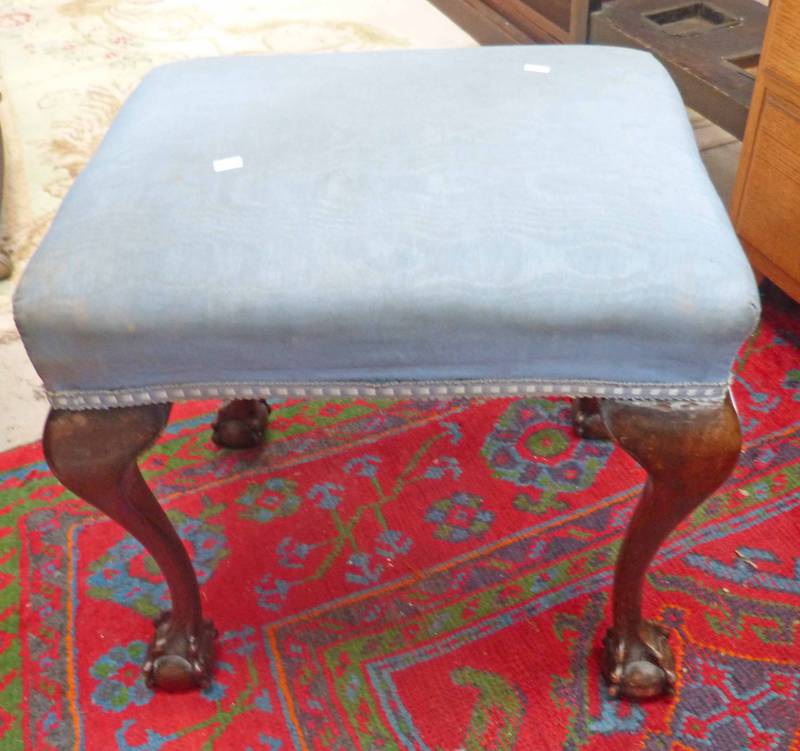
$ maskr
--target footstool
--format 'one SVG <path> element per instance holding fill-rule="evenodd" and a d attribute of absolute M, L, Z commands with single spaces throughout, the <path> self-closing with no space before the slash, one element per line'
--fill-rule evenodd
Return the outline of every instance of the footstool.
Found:
<path fill-rule="evenodd" d="M 650 475 L 616 561 L 612 626 L 605 640 L 604 672 L 613 694 L 641 698 L 668 691 L 676 679 L 664 629 L 641 618 L 641 591 L 646 567 L 669 532 L 724 481 L 737 461 L 742 438 L 728 388 L 733 357 L 758 320 L 759 304 L 754 278 L 702 164 L 678 92 L 662 66 L 649 54 L 619 48 L 520 46 L 456 50 L 207 59 L 166 65 L 151 72 L 126 103 L 91 161 L 75 182 L 16 291 L 16 323 L 53 406 L 43 433 L 47 461 L 62 483 L 125 527 L 151 552 L 168 582 L 173 609 L 159 620 L 145 669 L 150 685 L 177 690 L 204 683 L 212 666 L 214 628 L 204 617 L 190 558 L 136 466 L 137 456 L 158 438 L 174 401 L 216 397 L 229 401 L 216 426 L 217 441 L 243 446 L 261 440 L 269 397 L 435 397 L 558 396 L 575 398 L 576 427 L 583 437 L 615 439 Z"/>

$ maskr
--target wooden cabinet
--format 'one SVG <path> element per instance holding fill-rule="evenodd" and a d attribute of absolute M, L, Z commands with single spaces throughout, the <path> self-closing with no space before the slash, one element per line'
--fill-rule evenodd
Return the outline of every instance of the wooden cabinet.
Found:
<path fill-rule="evenodd" d="M 773 280 L 795 299 L 800 300 L 800 0 L 772 0 L 770 13 L 731 206 L 731 214 L 737 231 L 756 270 Z"/>

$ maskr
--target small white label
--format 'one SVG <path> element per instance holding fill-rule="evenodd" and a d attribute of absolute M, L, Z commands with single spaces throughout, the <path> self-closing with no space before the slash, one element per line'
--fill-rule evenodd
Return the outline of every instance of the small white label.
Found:
<path fill-rule="evenodd" d="M 213 168 L 215 172 L 221 172 L 243 168 L 243 161 L 242 156 L 235 156 L 219 159 L 213 161 Z"/>
<path fill-rule="evenodd" d="M 539 73 L 546 74 L 551 72 L 551 67 L 547 65 L 537 64 L 524 64 L 524 72 Z"/>

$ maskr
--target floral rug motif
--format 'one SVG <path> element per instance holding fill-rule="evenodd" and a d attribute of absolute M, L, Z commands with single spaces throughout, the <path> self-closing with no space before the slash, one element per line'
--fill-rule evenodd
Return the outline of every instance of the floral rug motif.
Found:
<path fill-rule="evenodd" d="M 639 705 L 610 700 L 598 675 L 599 642 L 610 616 L 608 603 L 614 556 L 644 478 L 632 460 L 608 444 L 577 441 L 570 431 L 567 400 L 301 402 L 275 403 L 266 450 L 253 453 L 220 452 L 208 439 L 215 403 L 178 405 L 163 438 L 142 460 L 144 472 L 191 552 L 203 589 L 204 605 L 220 631 L 218 665 L 211 687 L 199 694 L 152 694 L 139 673 L 153 618 L 170 600 L 154 563 L 130 537 L 61 487 L 47 470 L 38 443 L 0 456 L 0 747 L 47 750 L 338 749 L 668 751 L 798 751 L 800 747 L 800 329 L 797 307 L 775 292 L 767 302 L 761 329 L 740 355 L 734 389 L 745 433 L 745 452 L 731 480 L 669 539 L 649 573 L 646 613 L 671 625 L 679 679 L 675 699 Z"/>

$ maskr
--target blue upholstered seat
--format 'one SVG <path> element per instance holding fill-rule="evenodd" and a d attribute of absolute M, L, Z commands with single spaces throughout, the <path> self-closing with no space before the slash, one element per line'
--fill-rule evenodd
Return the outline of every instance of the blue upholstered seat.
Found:
<path fill-rule="evenodd" d="M 618 48 L 539 46 L 450 50 L 213 59 L 177 63 L 153 70 L 126 103 L 93 159 L 76 181 L 18 288 L 15 308 L 19 330 L 54 404 L 69 409 L 202 397 L 289 394 L 471 394 L 539 393 L 703 400 L 722 398 L 735 352 L 757 321 L 760 305 L 750 269 L 701 162 L 678 92 L 662 66 L 648 54 Z"/>

